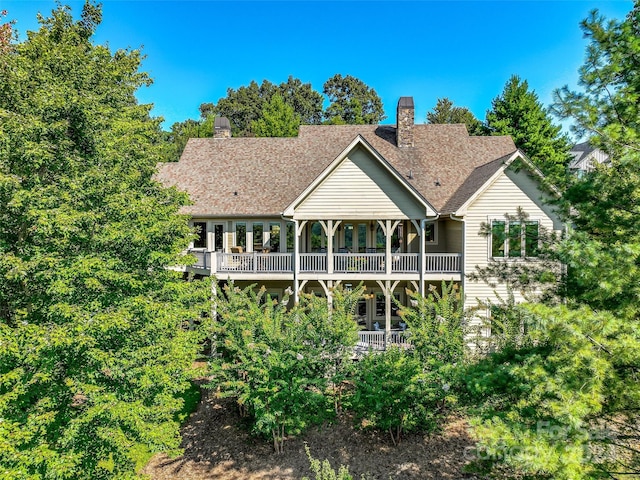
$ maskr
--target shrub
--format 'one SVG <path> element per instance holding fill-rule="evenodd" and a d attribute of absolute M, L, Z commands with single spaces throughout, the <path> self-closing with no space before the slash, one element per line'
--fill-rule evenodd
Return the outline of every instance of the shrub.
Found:
<path fill-rule="evenodd" d="M 217 309 L 219 319 L 214 326 L 214 344 L 216 355 L 212 363 L 213 381 L 209 387 L 219 389 L 219 395 L 236 398 L 241 409 L 251 420 L 253 431 L 272 438 L 275 451 L 282 454 L 286 433 L 299 433 L 310 425 L 319 423 L 335 414 L 332 402 L 326 392 L 357 339 L 357 326 L 352 317 L 352 307 L 362 293 L 362 288 L 351 292 L 338 292 L 334 297 L 334 309 L 329 313 L 326 300 L 303 295 L 299 305 L 291 310 L 287 310 L 288 296 L 280 302 L 271 299 L 261 288 L 256 294 L 252 286 L 242 290 L 231 284 L 218 294 Z"/>

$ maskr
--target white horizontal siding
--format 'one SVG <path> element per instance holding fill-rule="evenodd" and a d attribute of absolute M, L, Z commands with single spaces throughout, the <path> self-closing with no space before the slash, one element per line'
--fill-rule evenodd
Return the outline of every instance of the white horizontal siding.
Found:
<path fill-rule="evenodd" d="M 494 219 L 503 219 L 505 214 L 516 215 L 520 206 L 529 216 L 531 220 L 538 220 L 542 228 L 549 230 L 561 230 L 561 223 L 551 208 L 543 203 L 540 191 L 533 180 L 523 171 L 516 173 L 507 170 L 484 192 L 479 196 L 467 210 L 465 217 L 465 240 L 464 273 L 468 274 L 474 271 L 477 266 L 484 267 L 488 265 L 490 254 L 489 248 L 490 244 L 488 237 L 479 235 L 482 224 Z M 504 285 L 498 285 L 496 289 L 482 282 L 472 282 L 465 279 L 465 307 L 472 307 L 477 306 L 477 300 L 496 299 L 494 290 L 505 299 L 507 291 Z M 524 299 L 515 292 L 518 302 Z"/>
<path fill-rule="evenodd" d="M 425 209 L 407 189 L 363 149 L 356 149 L 296 208 L 294 217 L 298 219 L 398 219 L 421 218 L 425 216 Z"/>

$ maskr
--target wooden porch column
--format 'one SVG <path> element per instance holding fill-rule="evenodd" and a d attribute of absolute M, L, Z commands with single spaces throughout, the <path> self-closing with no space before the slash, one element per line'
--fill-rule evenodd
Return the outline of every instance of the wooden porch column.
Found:
<path fill-rule="evenodd" d="M 392 254 L 391 241 L 392 232 L 391 229 L 391 221 L 386 219 L 385 224 L 385 235 L 386 239 L 385 244 L 385 272 L 388 276 L 392 273 L 392 259 L 391 252 Z"/>
<path fill-rule="evenodd" d="M 294 296 L 294 305 L 297 305 L 299 301 L 299 291 L 300 287 L 298 278 L 300 269 L 299 246 L 299 242 L 300 230 L 298 221 L 294 219 L 294 247 L 293 258 Z"/>
<path fill-rule="evenodd" d="M 326 249 L 327 273 L 332 274 L 334 270 L 333 251 L 333 237 L 334 227 L 333 220 L 328 220 L 326 224 L 325 233 L 327 237 Z"/>
<path fill-rule="evenodd" d="M 392 293 L 390 280 L 386 280 L 385 283 L 385 348 L 386 346 L 386 339 L 389 338 L 391 330 L 391 295 Z"/>
<path fill-rule="evenodd" d="M 380 287 L 382 291 L 385 296 L 385 349 L 387 344 L 387 340 L 390 336 L 391 330 L 391 299 L 393 292 L 400 282 L 399 280 L 395 281 L 392 285 L 390 280 L 385 280 L 384 283 L 378 279 L 377 283 Z"/>
<path fill-rule="evenodd" d="M 420 243 L 419 250 L 419 260 L 418 264 L 419 272 L 419 292 L 421 296 L 425 297 L 425 263 L 426 259 L 425 244 L 425 229 L 426 219 L 421 219 L 419 225 L 416 220 L 412 220 L 413 225 L 415 226 L 418 233 Z"/>
<path fill-rule="evenodd" d="M 332 309 L 333 305 L 333 293 L 332 295 L 333 281 L 331 280 L 326 281 L 320 280 L 319 281 L 319 282 L 323 289 L 324 290 L 327 301 L 328 311 L 329 316 L 331 316 Z"/>

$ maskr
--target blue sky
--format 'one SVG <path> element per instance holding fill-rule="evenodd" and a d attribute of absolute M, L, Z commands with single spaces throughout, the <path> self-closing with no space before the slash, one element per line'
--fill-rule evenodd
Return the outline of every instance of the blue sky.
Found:
<path fill-rule="evenodd" d="M 147 57 L 143 65 L 155 82 L 137 94 L 141 102 L 154 104 L 153 115 L 164 117 L 166 129 L 174 122 L 199 116 L 198 106 L 204 102 L 215 102 L 226 95 L 227 88 L 237 88 L 254 80 L 281 83 L 291 74 L 321 92 L 323 83 L 336 73 L 356 76 L 375 89 L 382 99 L 387 117 L 384 123 L 395 123 L 395 107 L 400 96 L 413 96 L 416 108 L 416 122 L 422 123 L 438 98 L 449 97 L 456 105 L 469 107 L 481 120 L 510 76 L 514 73 L 527 80 L 545 106 L 551 103 L 553 90 L 566 84 L 576 86 L 578 67 L 583 63 L 586 43 L 578 24 L 595 7 L 608 18 L 622 19 L 633 7 L 632 0 L 588 1 L 393 1 L 201 1 L 103 0 L 103 21 L 94 39 L 96 43 L 108 43 L 111 48 L 141 48 Z M 27 30 L 37 29 L 36 12 L 47 15 L 55 5 L 54 1 L 0 0 L 0 9 L 8 9 L 8 18 L 15 19 L 22 39 Z M 78 16 L 83 1 L 66 1 Z"/>

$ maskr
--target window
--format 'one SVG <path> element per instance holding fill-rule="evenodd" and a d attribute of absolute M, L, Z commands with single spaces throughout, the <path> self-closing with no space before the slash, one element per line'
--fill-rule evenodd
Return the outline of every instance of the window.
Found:
<path fill-rule="evenodd" d="M 280 223 L 270 223 L 269 247 L 271 252 L 280 252 L 280 227 L 281 229 Z"/>
<path fill-rule="evenodd" d="M 263 223 L 253 223 L 252 230 L 253 228 L 253 252 L 261 252 L 263 248 L 263 235 L 264 231 Z"/>
<path fill-rule="evenodd" d="M 286 244 L 287 252 L 293 252 L 294 250 L 295 235 L 296 235 L 295 231 L 295 227 L 293 223 L 287 222 L 286 225 Z"/>
<path fill-rule="evenodd" d="M 207 222 L 194 222 L 194 228 L 195 232 L 198 236 L 194 241 L 194 248 L 207 248 Z"/>
<path fill-rule="evenodd" d="M 493 220 L 491 223 L 491 256 L 494 258 L 511 258 L 534 257 L 538 256 L 539 252 L 539 225 L 537 221 L 515 221 Z"/>
<path fill-rule="evenodd" d="M 375 300 L 375 306 L 376 308 L 375 313 L 376 317 L 385 317 L 386 313 L 386 306 L 385 295 L 382 293 L 376 293 Z M 399 315 L 399 310 L 400 294 L 394 294 L 394 299 L 391 300 L 391 316 L 395 317 Z"/>
<path fill-rule="evenodd" d="M 433 244 L 436 243 L 436 236 L 437 224 L 435 223 L 427 223 L 425 226 L 425 243 L 429 244 Z"/>
<path fill-rule="evenodd" d="M 235 227 L 236 239 L 236 246 L 242 247 L 246 251 L 246 222 L 236 222 Z"/>
<path fill-rule="evenodd" d="M 222 252 L 224 247 L 224 225 L 220 224 L 214 224 L 214 250 L 218 252 Z"/>
<path fill-rule="evenodd" d="M 316 252 L 320 250 L 324 245 L 324 234 L 322 226 L 319 222 L 315 222 L 310 225 L 309 233 L 310 237 L 311 251 Z"/>
<path fill-rule="evenodd" d="M 525 252 L 525 256 L 530 257 L 537 257 L 539 254 L 539 227 L 537 221 L 526 221 L 525 224 L 524 234 Z"/>

